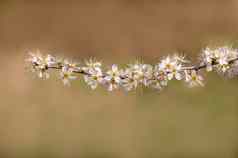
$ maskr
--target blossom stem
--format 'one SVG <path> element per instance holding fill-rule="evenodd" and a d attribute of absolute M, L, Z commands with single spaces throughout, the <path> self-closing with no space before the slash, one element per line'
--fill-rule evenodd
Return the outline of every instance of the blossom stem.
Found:
<path fill-rule="evenodd" d="M 191 70 L 200 71 L 198 70 L 206 68 L 207 65 L 205 64 L 201 64 L 203 65 L 197 65 L 186 67 L 182 67 L 181 69 L 182 71 L 187 70 Z M 74 69 L 73 72 L 76 73 L 82 74 L 85 75 L 91 75 L 83 70 L 77 69 L 79 70 Z M 48 66 L 48 69 L 54 69 L 61 70 L 63 66 L 61 65 L 57 66 Z M 235 62 L 236 61 L 238 61 L 238 58 L 236 58 L 231 60 L 227 63 L 231 64 Z M 212 66 L 214 66 L 218 64 L 219 63 L 216 62 L 212 63 Z M 125 79 L 125 77 L 121 76 L 122 79 Z M 34 65 L 37 66 L 37 64 Z M 105 75 L 101 76 L 104 77 L 104 76 Z"/>

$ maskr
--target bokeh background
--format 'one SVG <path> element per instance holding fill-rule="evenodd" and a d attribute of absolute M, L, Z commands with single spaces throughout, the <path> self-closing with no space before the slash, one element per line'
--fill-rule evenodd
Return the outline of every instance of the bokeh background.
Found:
<path fill-rule="evenodd" d="M 153 90 L 140 88 L 136 91 L 128 93 L 118 91 L 110 93 L 102 88 L 92 91 L 81 81 L 73 82 L 72 87 L 64 87 L 56 76 L 46 81 L 42 81 L 26 71 L 24 61 L 27 56 L 27 52 L 39 49 L 44 53 L 49 53 L 82 61 L 90 57 L 94 57 L 109 65 L 113 63 L 125 64 L 141 58 L 147 63 L 155 63 L 163 56 L 176 51 L 187 54 L 192 60 L 196 60 L 201 49 L 207 45 L 232 44 L 237 47 L 238 31 L 238 0 L 80 0 L 76 1 L 52 0 L 0 0 L 0 125 L 0 158 L 7 158 L 96 158 L 234 158 L 238 158 L 238 83 L 237 78 L 229 80 L 223 78 L 212 73 L 206 76 L 206 88 L 187 89 L 182 82 L 173 82 L 161 94 Z"/>

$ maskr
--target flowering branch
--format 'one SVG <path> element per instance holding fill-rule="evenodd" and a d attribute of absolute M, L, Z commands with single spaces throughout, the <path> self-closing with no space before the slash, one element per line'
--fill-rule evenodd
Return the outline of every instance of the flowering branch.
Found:
<path fill-rule="evenodd" d="M 120 87 L 124 88 L 125 90 L 129 91 L 136 88 L 140 85 L 144 85 L 146 87 L 152 87 L 160 90 L 167 86 L 169 81 L 173 79 L 178 80 L 183 80 L 187 83 L 189 87 L 200 86 L 204 86 L 203 78 L 200 74 L 200 70 L 204 69 L 208 72 L 215 70 L 220 74 L 231 76 L 237 75 L 238 69 L 238 50 L 227 46 L 216 48 L 210 48 L 208 47 L 202 50 L 198 65 L 190 65 L 190 62 L 183 56 L 178 55 L 168 56 L 164 58 L 158 63 L 154 65 L 140 63 L 139 61 L 134 64 L 129 64 L 125 69 L 120 69 L 117 65 L 113 64 L 109 70 L 105 71 L 102 70 L 102 65 L 101 63 L 91 59 L 86 61 L 84 65 L 81 65 L 77 63 L 70 62 L 65 59 L 61 59 L 54 57 L 50 55 L 45 56 L 41 55 L 39 51 L 35 53 L 29 52 L 30 56 L 27 60 L 32 70 L 37 73 L 40 78 L 44 79 L 48 79 L 50 75 L 49 74 L 50 69 L 60 70 L 60 79 L 63 81 L 64 85 L 70 85 L 70 81 L 77 78 L 76 74 L 80 74 L 83 75 L 85 81 L 92 89 L 96 89 L 99 84 L 108 87 L 109 92 Z"/>

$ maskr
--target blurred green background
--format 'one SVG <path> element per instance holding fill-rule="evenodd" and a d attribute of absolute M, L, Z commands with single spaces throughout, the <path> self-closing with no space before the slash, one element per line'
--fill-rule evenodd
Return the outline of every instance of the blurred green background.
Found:
<path fill-rule="evenodd" d="M 39 1 L 29 0 L 0 0 L 0 7 L 0 90 L 0 158 L 7 158 L 79 158 L 219 158 L 238 158 L 238 82 L 236 77 L 230 81 L 212 73 L 206 76 L 206 88 L 187 89 L 182 82 L 172 82 L 169 87 L 160 93 L 153 90 L 140 88 L 136 91 L 128 93 L 118 91 L 110 93 L 102 88 L 92 91 L 81 81 L 73 82 L 72 87 L 64 87 L 57 77 L 53 77 L 49 80 L 42 81 L 26 71 L 24 61 L 27 56 L 27 51 L 39 49 L 44 53 L 49 53 L 82 61 L 90 57 L 95 57 L 107 64 L 117 63 L 124 64 L 132 62 L 137 59 L 142 59 L 147 63 L 156 63 L 164 55 L 178 51 L 186 54 L 195 61 L 201 49 L 208 44 L 217 44 L 232 43 L 237 47 L 238 27 L 238 0 L 82 0 L 74 1 L 54 0 L 50 1 L 44 0 Z"/>

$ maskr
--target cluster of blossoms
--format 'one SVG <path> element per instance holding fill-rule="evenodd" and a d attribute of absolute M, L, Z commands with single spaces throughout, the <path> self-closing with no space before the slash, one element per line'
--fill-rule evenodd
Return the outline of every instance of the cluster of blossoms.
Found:
<path fill-rule="evenodd" d="M 87 61 L 82 65 L 68 61 L 69 60 L 59 59 L 50 55 L 45 56 L 41 55 L 39 51 L 35 53 L 30 53 L 30 56 L 27 61 L 34 72 L 37 72 L 38 76 L 43 79 L 49 79 L 49 71 L 55 69 L 60 71 L 59 78 L 63 81 L 64 85 L 70 85 L 70 81 L 77 79 L 76 74 L 81 74 L 88 85 L 93 89 L 97 88 L 99 84 L 106 87 L 110 91 L 120 88 L 122 88 L 128 91 L 135 89 L 139 86 L 142 85 L 146 87 L 152 87 L 156 89 L 160 90 L 167 86 L 169 81 L 174 80 L 183 80 L 187 83 L 189 87 L 200 86 L 204 86 L 203 79 L 201 75 L 201 71 L 204 67 L 208 71 L 216 70 L 225 74 L 234 72 L 234 70 L 238 69 L 238 51 L 230 47 L 226 47 L 214 48 L 206 48 L 202 51 L 200 63 L 199 65 L 190 65 L 190 62 L 183 56 L 178 55 L 168 56 L 164 58 L 158 63 L 154 65 L 146 64 L 139 62 L 132 64 L 127 65 L 125 68 L 119 68 L 119 65 L 113 64 L 108 70 L 104 71 L 103 70 L 101 62 L 91 59 Z"/>
<path fill-rule="evenodd" d="M 215 69 L 220 72 L 224 73 L 228 71 L 232 66 L 236 66 L 237 65 L 233 63 L 235 63 L 238 56 L 237 54 L 237 50 L 232 48 L 233 47 L 222 47 L 218 48 L 212 48 L 214 49 L 209 48 L 205 48 L 203 52 L 203 62 L 206 66 L 206 70 L 209 71 L 213 71 L 211 70 Z"/>

